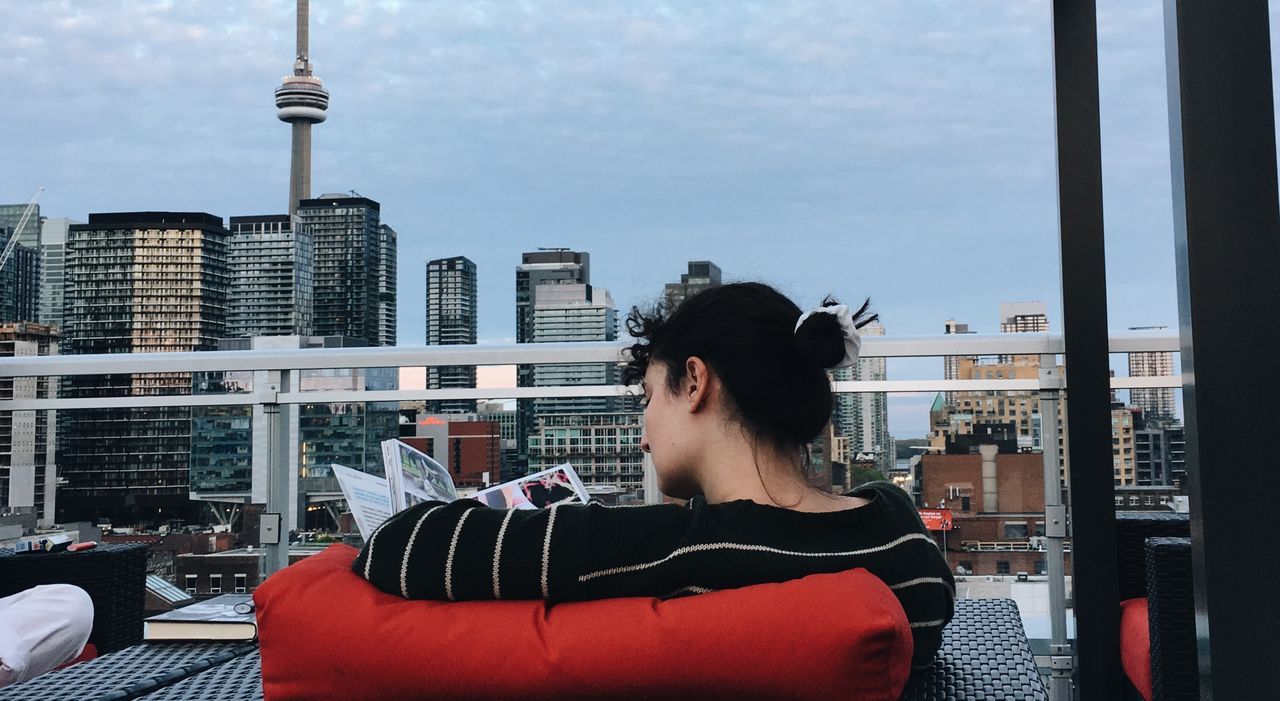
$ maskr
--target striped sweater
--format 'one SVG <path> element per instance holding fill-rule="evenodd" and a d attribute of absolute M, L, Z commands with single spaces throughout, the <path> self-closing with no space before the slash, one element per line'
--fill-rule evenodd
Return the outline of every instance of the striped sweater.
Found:
<path fill-rule="evenodd" d="M 598 504 L 563 504 L 540 510 L 496 510 L 469 499 L 419 504 L 394 516 L 373 532 L 352 568 L 383 591 L 411 599 L 457 600 L 542 598 L 554 602 L 633 596 L 671 597 L 792 579 L 814 574 L 864 567 L 891 587 L 903 605 L 914 635 L 914 667 L 926 667 L 941 644 L 941 630 L 953 614 L 954 581 L 936 544 L 925 531 L 910 497 L 896 486 L 884 482 L 865 485 L 849 494 L 870 500 L 865 506 L 837 512 L 805 513 L 742 500 L 712 505 L 697 496 L 684 506 L 665 505 L 609 507 Z"/>

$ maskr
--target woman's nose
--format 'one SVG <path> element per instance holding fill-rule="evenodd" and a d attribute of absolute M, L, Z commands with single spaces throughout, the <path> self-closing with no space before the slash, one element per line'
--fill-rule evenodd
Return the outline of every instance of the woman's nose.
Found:
<path fill-rule="evenodd" d="M 647 437 L 647 433 L 642 433 L 640 445 L 642 452 L 646 453 L 650 453 L 650 446 Z"/>

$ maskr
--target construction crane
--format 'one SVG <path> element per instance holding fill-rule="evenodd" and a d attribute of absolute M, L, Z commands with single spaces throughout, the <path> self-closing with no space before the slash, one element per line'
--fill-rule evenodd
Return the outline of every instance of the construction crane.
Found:
<path fill-rule="evenodd" d="M 19 235 L 33 212 L 39 197 L 44 188 L 40 186 L 29 200 L 27 206 L 12 233 L 2 253 L 0 253 L 0 270 L 2 270 L 16 247 Z"/>

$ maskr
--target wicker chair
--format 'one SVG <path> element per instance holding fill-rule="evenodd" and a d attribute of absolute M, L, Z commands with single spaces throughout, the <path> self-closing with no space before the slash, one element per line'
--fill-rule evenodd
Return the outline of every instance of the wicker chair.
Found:
<path fill-rule="evenodd" d="M 1122 512 L 1117 514 L 1120 599 L 1147 597 L 1148 607 L 1153 700 L 1158 701 L 1191 701 L 1199 698 L 1188 515 L 1173 513 Z M 1129 699 L 1141 700 L 1136 690 L 1128 688 Z"/>
<path fill-rule="evenodd" d="M 0 597 L 8 596 L 38 585 L 62 583 L 76 585 L 87 592 L 94 604 L 94 625 L 89 639 L 100 655 L 123 649 L 141 642 L 145 587 L 146 546 L 139 544 L 108 544 L 82 552 L 27 553 L 17 554 L 11 549 L 0 549 Z"/>

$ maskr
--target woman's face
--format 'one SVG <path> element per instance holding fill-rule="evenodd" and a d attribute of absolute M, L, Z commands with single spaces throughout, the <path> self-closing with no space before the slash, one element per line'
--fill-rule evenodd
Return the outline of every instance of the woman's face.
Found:
<path fill-rule="evenodd" d="M 642 450 L 650 454 L 656 470 L 659 489 L 665 495 L 688 499 L 699 491 L 693 465 L 689 459 L 690 435 L 687 420 L 690 413 L 679 395 L 671 391 L 667 384 L 668 371 L 663 363 L 655 361 L 649 364 L 643 382 L 645 398 L 644 423 L 641 444 Z"/>

